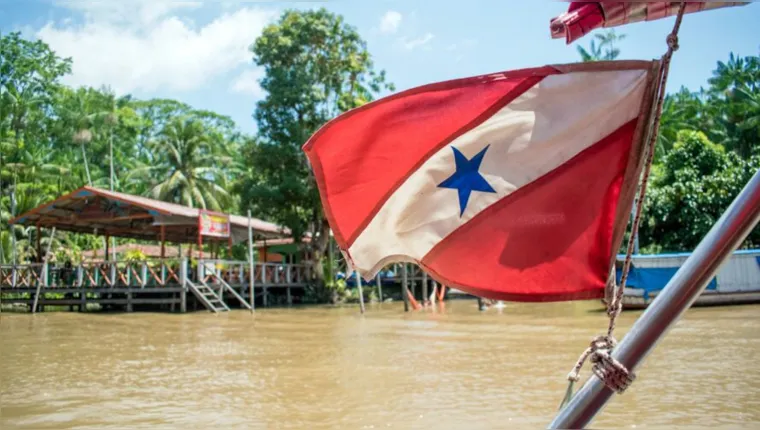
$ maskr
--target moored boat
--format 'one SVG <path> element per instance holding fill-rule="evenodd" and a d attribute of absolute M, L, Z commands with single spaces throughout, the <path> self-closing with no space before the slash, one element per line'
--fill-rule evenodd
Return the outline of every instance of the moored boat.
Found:
<path fill-rule="evenodd" d="M 760 249 L 735 251 L 720 269 L 704 291 L 692 306 L 733 305 L 755 303 L 760 303 Z M 690 252 L 673 254 L 634 255 L 623 299 L 623 305 L 625 309 L 644 309 L 652 302 L 689 256 Z M 625 257 L 620 255 L 618 262 L 617 279 L 620 281 L 622 263 Z"/>

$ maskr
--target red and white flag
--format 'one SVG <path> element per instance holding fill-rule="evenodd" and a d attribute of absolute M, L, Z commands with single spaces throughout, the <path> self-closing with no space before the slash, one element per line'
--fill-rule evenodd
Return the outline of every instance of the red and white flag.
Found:
<path fill-rule="evenodd" d="M 416 262 L 440 283 L 486 298 L 520 301 L 549 301 L 600 298 L 611 275 L 615 258 L 626 226 L 642 161 L 643 141 L 651 122 L 652 100 L 657 86 L 658 62 L 623 61 L 551 66 L 492 74 L 432 84 L 398 93 L 348 112 L 325 124 L 304 146 L 317 181 L 324 209 L 337 241 L 352 268 L 368 280 L 391 261 Z"/>

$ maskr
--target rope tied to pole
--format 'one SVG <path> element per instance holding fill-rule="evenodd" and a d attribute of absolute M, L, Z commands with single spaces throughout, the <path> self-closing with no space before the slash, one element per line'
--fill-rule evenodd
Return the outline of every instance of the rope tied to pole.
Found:
<path fill-rule="evenodd" d="M 566 376 L 569 382 L 567 391 L 559 409 L 561 409 L 572 399 L 574 383 L 580 380 L 579 373 L 584 364 L 589 358 L 594 365 L 591 371 L 610 389 L 621 395 L 628 388 L 637 376 L 621 363 L 612 357 L 612 352 L 617 343 L 613 334 L 616 326 L 616 321 L 622 310 L 622 299 L 631 265 L 635 239 L 639 228 L 643 205 L 654 158 L 655 148 L 659 131 L 662 108 L 664 103 L 666 83 L 672 56 L 679 48 L 678 34 L 687 3 L 682 0 L 679 9 L 674 26 L 671 32 L 666 38 L 668 48 L 661 60 L 662 65 L 659 76 L 660 83 L 651 134 L 645 147 L 646 159 L 639 187 L 635 212 L 627 247 L 626 257 L 622 271 L 620 284 L 615 287 L 613 277 L 609 297 L 604 301 L 607 306 L 606 312 L 609 318 L 608 334 L 595 337 L 588 348 L 582 353 L 571 372 Z"/>

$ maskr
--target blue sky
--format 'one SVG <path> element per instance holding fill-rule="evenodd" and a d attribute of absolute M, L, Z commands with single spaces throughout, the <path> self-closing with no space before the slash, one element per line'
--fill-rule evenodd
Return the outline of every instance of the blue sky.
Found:
<path fill-rule="evenodd" d="M 548 21 L 567 9 L 567 3 L 544 1 L 484 0 L 392 1 L 368 0 L 313 2 L 246 1 L 183 2 L 158 0 L 84 1 L 0 0 L 0 32 L 21 30 L 26 37 L 43 39 L 62 55 L 74 58 L 74 73 L 65 81 L 72 85 L 108 85 L 120 94 L 129 93 L 141 98 L 160 97 L 172 98 L 231 116 L 245 132 L 255 132 L 255 125 L 251 117 L 255 104 L 263 95 L 256 82 L 262 73 L 252 64 L 247 48 L 266 24 L 274 20 L 283 9 L 324 7 L 343 15 L 367 42 L 377 68 L 386 70 L 389 79 L 401 90 L 436 81 L 519 68 L 578 61 L 577 44 L 585 46 L 591 40 L 588 36 L 568 47 L 562 39 L 550 39 Z M 668 88 L 672 91 L 684 85 L 692 89 L 705 85 L 718 60 L 725 60 L 731 51 L 741 55 L 757 55 L 760 50 L 760 3 L 722 9 L 686 16 L 681 31 L 681 49 L 675 54 Z M 665 37 L 674 23 L 671 19 L 633 24 L 617 30 L 628 36 L 618 45 L 622 52 L 620 59 L 651 59 L 659 57 L 665 50 Z"/>

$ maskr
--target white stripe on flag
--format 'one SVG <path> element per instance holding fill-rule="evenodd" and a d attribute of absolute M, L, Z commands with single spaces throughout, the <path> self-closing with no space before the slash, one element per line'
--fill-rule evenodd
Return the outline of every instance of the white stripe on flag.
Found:
<path fill-rule="evenodd" d="M 646 84 L 647 70 L 626 70 L 622 71 L 584 72 L 548 76 L 475 128 L 456 139 L 425 161 L 386 201 L 348 250 L 355 267 L 364 277 L 373 276 L 387 257 L 404 255 L 420 260 L 440 241 L 492 204 L 555 169 L 576 155 L 638 116 Z M 497 193 L 473 192 L 461 218 L 457 190 L 437 187 L 456 171 L 452 145 L 470 159 L 486 146 L 490 144 L 479 171 Z"/>

